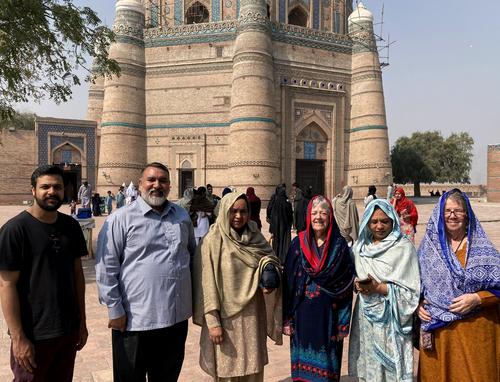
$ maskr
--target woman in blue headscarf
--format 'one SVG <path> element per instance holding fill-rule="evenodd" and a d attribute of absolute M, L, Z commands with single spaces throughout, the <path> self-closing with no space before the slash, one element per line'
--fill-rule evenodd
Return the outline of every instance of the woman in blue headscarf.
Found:
<path fill-rule="evenodd" d="M 417 255 L 413 243 L 400 231 L 399 218 L 393 207 L 384 199 L 375 199 L 368 204 L 362 219 L 359 237 L 352 248 L 357 277 L 355 281 L 355 289 L 359 294 L 354 308 L 349 345 L 349 375 L 358 377 L 360 381 L 374 382 L 383 381 L 413 381 L 413 361 L 412 328 L 413 314 L 418 307 L 420 290 L 420 279 Z"/>
<path fill-rule="evenodd" d="M 481 225 L 475 216 L 467 196 L 457 188 L 444 194 L 436 205 L 428 223 L 424 238 L 418 252 L 422 281 L 422 302 L 417 313 L 422 321 L 420 344 L 419 381 L 468 381 L 481 382 L 498 381 L 500 374 L 500 314 L 498 309 L 500 300 L 500 254 L 488 239 Z"/>

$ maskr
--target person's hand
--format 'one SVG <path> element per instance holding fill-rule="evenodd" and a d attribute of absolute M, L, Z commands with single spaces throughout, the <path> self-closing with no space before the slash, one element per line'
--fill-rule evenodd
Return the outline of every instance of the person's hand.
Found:
<path fill-rule="evenodd" d="M 355 280 L 355 287 L 358 292 L 365 295 L 368 295 L 376 293 L 379 294 L 387 294 L 387 285 L 384 283 L 380 283 L 375 280 L 369 273 L 367 282 L 362 282 L 358 279 Z"/>
<path fill-rule="evenodd" d="M 449 307 L 449 311 L 453 313 L 460 314 L 467 314 L 473 310 L 481 304 L 481 299 L 477 293 L 471 293 L 467 294 L 464 294 L 460 296 L 453 299 L 452 303 Z"/>
<path fill-rule="evenodd" d="M 80 325 L 76 347 L 77 351 L 80 351 L 85 345 L 87 341 L 88 335 L 88 331 L 85 322 L 84 322 Z"/>
<path fill-rule="evenodd" d="M 120 317 L 115 319 L 110 319 L 108 323 L 108 328 L 109 328 L 123 332 L 126 330 L 127 318 L 127 317 L 128 316 L 124 315 Z"/>
<path fill-rule="evenodd" d="M 212 342 L 217 345 L 222 343 L 223 339 L 223 332 L 222 327 L 218 326 L 219 327 L 209 328 L 209 336 Z"/>
<path fill-rule="evenodd" d="M 275 289 L 276 288 L 261 288 L 264 294 L 271 294 Z"/>
<path fill-rule="evenodd" d="M 423 306 L 429 303 L 425 299 L 421 301 L 417 309 L 417 313 L 419 317 L 422 321 L 427 322 L 431 321 L 432 318 L 430 314 Z"/>
<path fill-rule="evenodd" d="M 18 337 L 12 337 L 12 350 L 15 361 L 25 370 L 31 374 L 37 366 L 35 362 L 35 349 L 33 343 L 29 340 L 23 334 Z"/>

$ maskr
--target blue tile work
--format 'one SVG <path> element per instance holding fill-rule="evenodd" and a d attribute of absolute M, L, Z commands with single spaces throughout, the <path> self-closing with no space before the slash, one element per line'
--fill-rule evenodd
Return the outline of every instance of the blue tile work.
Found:
<path fill-rule="evenodd" d="M 83 137 L 75 137 L 55 136 L 51 136 L 50 143 L 51 150 L 58 146 L 65 142 L 69 142 L 71 143 L 83 151 L 84 149 L 84 141 Z"/>
<path fill-rule="evenodd" d="M 38 123 L 38 166 L 48 164 L 49 156 L 49 150 L 67 141 L 84 150 L 84 141 L 83 137 L 79 137 L 63 136 L 62 134 L 84 134 L 86 138 L 87 172 L 87 176 L 89 183 L 95 185 L 96 149 L 96 132 L 94 127 L 73 125 L 73 126 L 53 124 Z M 49 134 L 60 134 L 62 135 L 52 135 L 50 141 L 50 147 L 49 144 Z"/>
<path fill-rule="evenodd" d="M 279 0 L 279 22 L 282 23 L 286 23 L 286 0 Z"/>
<path fill-rule="evenodd" d="M 221 0 L 212 0 L 212 11 L 211 20 L 212 22 L 216 22 L 221 21 Z"/>
<path fill-rule="evenodd" d="M 154 0 L 151 2 L 150 17 L 150 22 L 151 26 L 155 27 L 158 26 L 158 15 L 159 7 L 157 1 L 158 0 Z"/>
<path fill-rule="evenodd" d="M 175 0 L 174 3 L 174 25 L 179 25 L 184 24 L 183 9 L 183 1 L 181 0 Z"/>
<path fill-rule="evenodd" d="M 313 0 L 313 28 L 315 29 L 319 29 L 320 19 L 320 0 Z"/>
<path fill-rule="evenodd" d="M 239 17 L 240 11 L 240 0 L 236 0 L 236 19 L 240 18 Z"/>
<path fill-rule="evenodd" d="M 304 142 L 304 159 L 316 159 L 316 146 L 317 146 L 316 142 L 306 142 L 308 141 Z"/>

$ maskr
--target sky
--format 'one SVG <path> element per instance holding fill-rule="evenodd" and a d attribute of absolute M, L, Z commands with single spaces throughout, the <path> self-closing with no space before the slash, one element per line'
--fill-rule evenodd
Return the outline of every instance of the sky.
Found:
<path fill-rule="evenodd" d="M 443 0 L 439 1 L 425 0 L 363 0 L 364 5 L 375 15 L 375 32 L 391 43 L 388 59 L 380 59 L 390 64 L 383 71 L 383 76 L 390 145 L 400 136 L 408 136 L 417 131 L 439 130 L 445 138 L 454 132 L 468 132 L 474 139 L 474 157 L 471 175 L 471 183 L 486 183 L 487 144 L 500 144 L 500 75 L 498 71 L 500 56 L 500 29 L 498 22 L 500 15 L 500 1 L 474 2 L 467 0 Z M 39 104 L 31 103 L 18 107 L 22 111 L 30 111 L 42 116 L 82 119 L 86 116 L 88 83 L 73 89 L 73 99 L 65 104 L 57 105 L 49 101 Z M 107 25 L 111 26 L 114 18 L 114 0 L 75 0 L 76 5 L 92 7 Z M 380 56 L 387 56 L 387 49 L 383 49 Z"/>

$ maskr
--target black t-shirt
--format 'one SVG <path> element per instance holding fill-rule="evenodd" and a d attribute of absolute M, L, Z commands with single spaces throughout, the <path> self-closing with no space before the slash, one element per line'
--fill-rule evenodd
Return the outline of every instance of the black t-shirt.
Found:
<path fill-rule="evenodd" d="M 81 229 L 77 221 L 68 215 L 58 213 L 57 221 L 53 224 L 46 224 L 24 211 L 6 223 L 0 230 L 0 270 L 13 271 L 21 271 L 17 286 L 19 296 L 22 324 L 25 335 L 32 340 L 40 340 L 58 337 L 69 333 L 77 328 L 80 322 L 75 283 L 74 260 L 87 254 L 86 243 Z"/>

